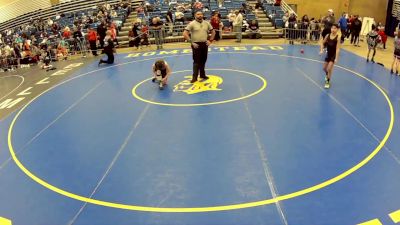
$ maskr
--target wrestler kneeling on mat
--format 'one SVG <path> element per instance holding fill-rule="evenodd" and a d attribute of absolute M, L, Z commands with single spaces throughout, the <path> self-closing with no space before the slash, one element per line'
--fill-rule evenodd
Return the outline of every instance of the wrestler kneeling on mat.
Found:
<path fill-rule="evenodd" d="M 171 73 L 172 72 L 170 67 L 165 60 L 157 60 L 153 65 L 152 69 L 153 71 L 154 78 L 151 81 L 159 83 L 159 89 L 162 90 L 163 90 L 165 85 L 167 85 L 168 79 Z"/>

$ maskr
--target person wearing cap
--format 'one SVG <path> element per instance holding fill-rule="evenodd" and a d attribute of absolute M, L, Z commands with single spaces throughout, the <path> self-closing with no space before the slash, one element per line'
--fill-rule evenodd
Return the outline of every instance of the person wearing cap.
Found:
<path fill-rule="evenodd" d="M 205 73 L 205 65 L 207 60 L 208 50 L 208 46 L 210 46 L 212 41 L 214 40 L 215 32 L 212 27 L 211 24 L 203 19 L 203 12 L 198 10 L 195 14 L 195 20 L 194 20 L 188 24 L 183 33 L 185 40 L 191 43 L 193 58 L 193 75 L 191 83 L 195 83 L 197 80 L 200 72 L 200 79 L 207 80 L 208 78 Z M 211 34 L 209 37 L 209 32 Z"/>
<path fill-rule="evenodd" d="M 330 9 L 328 10 L 328 14 L 327 16 L 323 18 L 322 23 L 324 24 L 324 28 L 322 33 L 322 37 L 323 39 L 331 32 L 331 28 L 333 24 L 334 24 L 336 20 L 335 19 L 334 14 L 332 9 Z"/>
<path fill-rule="evenodd" d="M 162 90 L 163 90 L 164 86 L 167 85 L 168 79 L 172 71 L 170 67 L 166 61 L 164 60 L 158 60 L 153 64 L 152 69 L 154 77 L 152 80 L 152 82 L 158 82 L 159 84 L 159 89 Z"/>

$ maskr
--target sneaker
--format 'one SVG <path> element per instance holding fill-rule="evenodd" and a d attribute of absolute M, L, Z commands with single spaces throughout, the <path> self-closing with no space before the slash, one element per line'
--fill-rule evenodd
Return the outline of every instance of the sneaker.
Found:
<path fill-rule="evenodd" d="M 391 69 L 390 72 L 392 75 L 394 73 L 393 69 Z"/>
<path fill-rule="evenodd" d="M 153 84 L 156 80 L 156 78 L 153 78 L 152 80 Z"/>
<path fill-rule="evenodd" d="M 330 87 L 330 82 L 326 81 L 324 87 L 325 89 L 329 89 Z"/>
<path fill-rule="evenodd" d="M 160 82 L 159 89 L 162 90 L 164 89 L 164 86 L 162 82 Z"/>

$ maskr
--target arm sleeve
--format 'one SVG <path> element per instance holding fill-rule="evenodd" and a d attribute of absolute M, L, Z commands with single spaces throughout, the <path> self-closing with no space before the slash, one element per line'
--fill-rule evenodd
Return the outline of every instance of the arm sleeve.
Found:
<path fill-rule="evenodd" d="M 185 30 L 190 31 L 192 30 L 192 23 L 189 23 L 185 28 Z"/>

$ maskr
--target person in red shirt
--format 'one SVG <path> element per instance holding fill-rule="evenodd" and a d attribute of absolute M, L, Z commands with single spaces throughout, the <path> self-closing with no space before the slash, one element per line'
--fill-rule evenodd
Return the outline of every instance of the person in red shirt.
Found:
<path fill-rule="evenodd" d="M 378 25 L 378 34 L 380 37 L 381 41 L 383 45 L 383 48 L 386 49 L 387 36 L 385 32 L 385 28 L 381 25 Z"/>
<path fill-rule="evenodd" d="M 71 37 L 71 32 L 69 28 L 70 27 L 65 27 L 63 34 L 63 37 L 66 39 L 70 39 Z"/>
<path fill-rule="evenodd" d="M 281 0 L 275 0 L 274 6 L 281 6 Z"/>
<path fill-rule="evenodd" d="M 88 33 L 88 40 L 90 45 L 90 49 L 91 49 L 93 55 L 95 56 L 99 55 L 97 53 L 97 32 L 92 28 L 91 28 Z"/>
<path fill-rule="evenodd" d="M 115 23 L 111 23 L 109 30 L 111 31 L 111 36 L 112 40 L 116 43 L 117 47 L 119 44 L 118 45 L 117 34 L 116 25 Z"/>
<path fill-rule="evenodd" d="M 213 16 L 212 16 L 210 21 L 211 25 L 215 31 L 215 36 L 214 40 L 217 41 L 220 39 L 220 25 L 221 21 L 219 17 L 219 12 L 217 11 L 215 12 L 214 12 Z"/>

